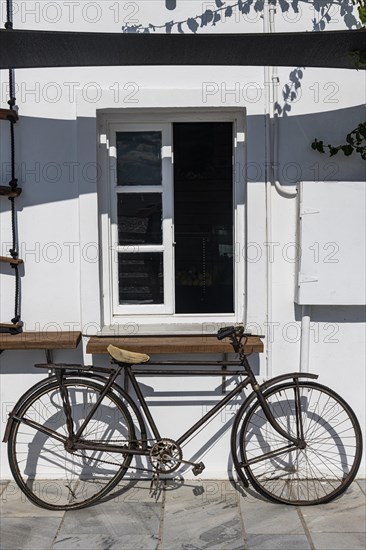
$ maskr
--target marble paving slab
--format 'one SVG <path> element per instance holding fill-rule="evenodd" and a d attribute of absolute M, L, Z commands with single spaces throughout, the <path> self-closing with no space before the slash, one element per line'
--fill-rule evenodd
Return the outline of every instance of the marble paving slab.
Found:
<path fill-rule="evenodd" d="M 101 535 L 77 535 L 75 536 L 58 536 L 52 547 L 52 550 L 72 550 L 76 549 L 83 550 L 136 550 L 156 550 L 158 546 L 158 541 L 157 537 L 151 536 L 127 535 L 123 537 L 116 537 Z"/>
<path fill-rule="evenodd" d="M 261 550 L 282 550 L 286 549 L 291 550 L 310 550 L 311 547 L 305 535 L 290 535 L 268 534 L 264 535 L 258 534 L 249 534 L 247 540 L 248 550 L 256 549 Z M 328 546 L 327 550 L 329 550 Z"/>
<path fill-rule="evenodd" d="M 150 489 L 150 480 L 132 480 L 128 481 L 123 481 L 114 488 L 102 501 L 103 502 L 113 501 L 114 505 L 121 502 L 132 503 L 140 502 L 151 503 L 162 502 L 164 485 L 166 485 L 161 481 L 156 495 Z"/>
<path fill-rule="evenodd" d="M 366 479 L 359 479 L 361 480 L 357 480 L 358 485 L 359 485 L 365 494 L 366 494 Z"/>
<path fill-rule="evenodd" d="M 242 549 L 244 545 L 244 536 L 238 503 L 237 493 L 229 481 L 208 481 L 187 481 L 183 486 L 173 490 L 167 490 L 166 494 L 162 543 L 161 548 L 165 550 L 192 549 L 223 549 L 227 550 L 234 549 Z"/>
<path fill-rule="evenodd" d="M 298 514 L 296 507 L 273 503 L 265 500 L 253 493 L 246 492 L 245 495 L 239 495 L 239 499 L 240 509 L 243 519 L 245 530 L 248 534 L 264 534 L 262 535 L 270 534 L 305 535 L 303 526 Z"/>
<path fill-rule="evenodd" d="M 316 550 L 365 550 L 366 546 L 366 533 L 312 533 L 312 540 Z"/>
<path fill-rule="evenodd" d="M 313 506 L 301 507 L 303 517 L 310 532 L 341 533 L 364 533 L 366 530 L 366 499 L 365 495 L 357 483 L 353 483 L 349 489 L 339 498 L 327 504 Z"/>
<path fill-rule="evenodd" d="M 7 480 L 5 481 L 0 481 L 0 497 L 1 495 L 4 491 L 9 483 L 9 481 Z"/>
<path fill-rule="evenodd" d="M 60 525 L 61 518 L 49 517 L 37 517 L 33 518 L 27 517 L 18 518 L 14 517 L 3 517 L 1 520 L 1 533 L 0 546 L 1 550 L 38 550 L 49 549 Z"/>
<path fill-rule="evenodd" d="M 161 508 L 160 503 L 119 503 L 115 506 L 112 501 L 105 503 L 99 504 L 79 510 L 71 511 L 66 511 L 64 518 L 59 534 L 59 538 L 66 536 L 93 535 L 98 535 L 102 534 L 113 538 L 128 535 L 151 536 L 156 536 L 159 531 Z"/>
<path fill-rule="evenodd" d="M 54 511 L 45 509 L 35 505 L 24 495 L 14 481 L 10 481 L 0 496 L 0 517 L 19 517 L 23 518 L 28 517 L 61 517 L 64 515 L 64 511 Z"/>

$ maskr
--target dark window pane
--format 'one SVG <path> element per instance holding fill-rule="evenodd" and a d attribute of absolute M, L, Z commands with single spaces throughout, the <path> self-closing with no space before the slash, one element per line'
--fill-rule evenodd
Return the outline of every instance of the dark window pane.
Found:
<path fill-rule="evenodd" d="M 162 244 L 162 197 L 161 193 L 124 193 L 118 194 L 117 203 L 118 223 L 119 245 L 138 244 Z"/>
<path fill-rule="evenodd" d="M 175 313 L 234 313 L 234 271 L 233 240 L 232 123 L 177 123 L 173 125 L 174 147 L 174 192 L 175 248 Z"/>
<path fill-rule="evenodd" d="M 119 304 L 160 304 L 164 303 L 163 282 L 163 253 L 121 253 L 118 255 L 119 289 Z"/>
<path fill-rule="evenodd" d="M 161 162 L 161 132 L 155 131 L 145 132 L 117 132 L 117 185 L 161 185 L 162 181 Z"/>

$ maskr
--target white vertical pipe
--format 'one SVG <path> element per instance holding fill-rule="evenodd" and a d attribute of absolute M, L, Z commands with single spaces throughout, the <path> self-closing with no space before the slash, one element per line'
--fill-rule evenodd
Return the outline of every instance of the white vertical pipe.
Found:
<path fill-rule="evenodd" d="M 271 192 L 272 188 L 270 176 L 267 172 L 266 181 L 266 244 L 266 295 L 267 309 L 266 320 L 267 324 L 266 345 L 266 378 L 272 378 L 272 339 L 273 335 L 272 326 L 273 326 L 272 319 L 272 263 L 270 255 L 272 239 L 272 209 Z M 270 150 L 270 119 L 269 115 L 266 115 L 266 147 L 268 154 Z"/>
<path fill-rule="evenodd" d="M 280 195 L 288 197 L 295 197 L 297 194 L 297 189 L 284 187 L 279 183 L 278 168 L 278 153 L 279 137 L 278 116 L 275 112 L 275 104 L 278 100 L 278 72 L 277 67 L 265 67 L 266 111 L 265 123 L 266 135 L 266 160 L 270 162 L 270 169 L 266 171 L 266 238 L 267 246 L 266 269 L 266 288 L 267 310 L 266 319 L 267 323 L 266 362 L 266 378 L 272 377 L 273 370 L 272 366 L 273 308 L 273 302 L 272 289 L 273 285 L 272 268 L 272 261 L 270 257 L 270 245 L 273 241 L 272 232 L 272 184 Z M 263 24 L 264 32 L 275 33 L 275 18 L 276 8 L 275 4 L 265 2 L 263 14 Z"/>
<path fill-rule="evenodd" d="M 271 195 L 271 169 L 269 169 L 272 157 L 271 144 L 271 133 L 272 91 L 270 67 L 265 67 L 264 70 L 266 110 L 265 115 L 265 151 L 266 167 L 265 196 L 266 218 L 266 243 L 272 243 L 272 218 Z M 267 326 L 266 337 L 266 367 L 265 376 L 267 379 L 272 377 L 272 282 L 272 264 L 270 260 L 270 245 L 267 245 L 266 250 L 266 322 Z M 270 32 L 270 21 L 269 6 L 265 1 L 263 15 L 263 29 L 265 33 Z"/>
<path fill-rule="evenodd" d="M 310 343 L 310 332 L 311 310 L 311 305 L 302 305 L 301 328 L 300 354 L 300 372 L 309 372 L 309 365 Z"/>

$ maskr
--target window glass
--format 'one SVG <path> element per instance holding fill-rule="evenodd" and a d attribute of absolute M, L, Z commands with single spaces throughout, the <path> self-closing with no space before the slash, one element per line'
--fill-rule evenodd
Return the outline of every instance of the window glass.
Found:
<path fill-rule="evenodd" d="M 119 304 L 161 304 L 164 302 L 163 281 L 163 254 L 158 252 L 145 253 L 118 253 L 118 260 L 119 286 Z"/>
<path fill-rule="evenodd" d="M 162 180 L 161 159 L 161 149 L 162 145 L 161 132 L 157 131 L 139 131 L 135 132 L 117 132 L 116 138 L 117 154 L 117 184 L 125 186 L 144 185 L 161 185 Z"/>
<path fill-rule="evenodd" d="M 175 313 L 234 313 L 233 204 L 232 141 L 232 123 L 199 123 L 174 123 L 173 128 L 174 166 L 174 216 L 175 238 Z"/>
<path fill-rule="evenodd" d="M 117 200 L 118 232 L 120 245 L 147 244 L 162 244 L 162 193 L 119 193 Z"/>

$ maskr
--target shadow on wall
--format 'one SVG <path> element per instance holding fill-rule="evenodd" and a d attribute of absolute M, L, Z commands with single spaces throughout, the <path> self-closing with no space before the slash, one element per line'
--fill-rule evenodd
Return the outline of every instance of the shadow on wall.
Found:
<path fill-rule="evenodd" d="M 16 169 L 19 185 L 23 190 L 17 201 L 18 212 L 32 206 L 76 199 L 80 194 L 95 193 L 97 189 L 97 179 L 104 181 L 102 166 L 97 162 L 96 153 L 97 131 L 95 118 L 80 118 L 75 121 L 24 117 L 21 121 L 21 130 L 17 147 L 17 158 Z M 321 154 L 311 149 L 311 143 L 315 137 L 334 144 L 343 143 L 345 136 L 364 116 L 364 105 L 321 113 L 291 116 L 279 119 L 279 170 L 281 181 L 284 185 L 292 185 L 299 181 L 363 181 L 365 177 L 365 162 L 355 153 L 350 157 L 346 157 L 341 153 L 331 158 L 326 154 Z M 248 115 L 247 122 L 248 162 L 240 169 L 241 177 L 249 183 L 263 183 L 265 179 L 265 150 L 263 138 L 264 116 L 258 115 Z M 10 178 L 9 154 L 7 140 L 2 141 L 1 185 L 6 184 Z M 76 128 L 79 135 L 85 136 L 83 162 L 77 157 Z M 7 210 L 8 204 L 2 204 L 3 210 Z M 59 221 L 55 211 L 55 220 Z"/>
<path fill-rule="evenodd" d="M 311 306 L 311 323 L 331 323 L 336 324 L 355 323 L 362 324 L 366 322 L 366 311 L 364 305 L 356 306 L 352 306 L 336 305 L 332 306 L 316 305 Z M 301 321 L 302 316 L 301 313 L 301 306 L 295 304 L 295 317 L 296 321 Z"/>
<path fill-rule="evenodd" d="M 219 32 L 219 27 L 231 18 L 238 22 L 238 18 L 245 17 L 245 23 L 253 21 L 253 14 L 263 18 L 266 0 L 239 0 L 235 2 L 228 2 L 221 0 L 215 0 L 210 4 L 204 2 L 202 13 L 193 15 L 185 19 L 177 20 L 172 19 L 163 24 L 155 24 L 151 22 L 146 24 L 127 24 L 122 27 L 122 33 L 178 33 L 182 34 L 189 33 L 197 33 L 202 29 L 206 31 L 213 28 L 213 32 Z M 300 14 L 305 7 L 313 9 L 314 17 L 311 21 L 312 25 L 312 31 L 317 32 L 325 30 L 330 23 L 338 23 L 340 17 L 347 29 L 360 29 L 362 25 L 357 17 L 357 8 L 351 0 L 294 0 L 290 2 L 286 0 L 268 0 L 268 4 L 282 13 L 293 17 Z M 283 101 L 275 103 L 275 111 L 280 116 L 286 116 L 291 110 L 291 103 L 298 98 L 298 93 L 304 73 L 304 67 L 295 67 L 289 74 L 288 82 L 283 89 Z M 165 0 L 165 8 L 171 12 L 177 9 L 177 0 Z M 334 13 L 334 7 L 337 11 L 335 18 L 330 14 Z"/>
<path fill-rule="evenodd" d="M 226 2 L 222 0 L 215 0 L 211 2 L 210 8 L 206 7 L 202 13 L 193 15 L 181 20 L 170 20 L 163 24 L 159 24 L 149 23 L 145 25 L 139 24 L 132 24 L 123 26 L 122 31 L 126 33 L 144 33 L 165 32 L 169 34 L 173 32 L 180 33 L 184 33 L 188 32 L 197 33 L 201 28 L 214 27 L 219 23 L 223 23 L 228 19 L 239 15 L 262 14 L 264 10 L 265 0 L 239 0 L 235 2 Z M 314 18 L 312 21 L 313 31 L 323 31 L 328 24 L 332 22 L 331 12 L 333 7 L 339 7 L 339 14 L 348 29 L 359 28 L 362 26 L 356 18 L 357 9 L 350 0 L 331 1 L 323 0 L 293 0 L 290 2 L 286 0 L 273 0 L 269 2 L 283 13 L 290 12 L 288 13 L 299 14 L 299 7 L 304 6 L 312 7 L 314 11 Z M 173 11 L 177 8 L 177 3 L 184 0 L 165 0 L 165 5 L 168 10 Z"/>

